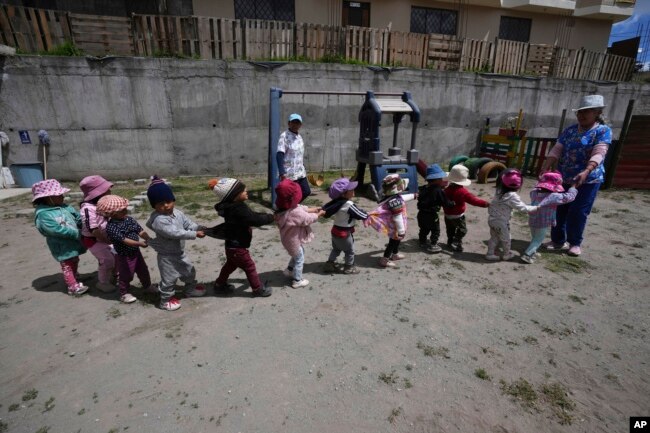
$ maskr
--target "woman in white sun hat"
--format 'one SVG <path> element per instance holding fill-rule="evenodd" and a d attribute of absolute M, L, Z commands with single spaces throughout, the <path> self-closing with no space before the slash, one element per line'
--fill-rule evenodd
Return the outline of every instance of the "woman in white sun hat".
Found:
<path fill-rule="evenodd" d="M 542 172 L 547 171 L 556 166 L 562 175 L 565 190 L 574 183 L 578 190 L 577 198 L 572 202 L 557 207 L 556 226 L 551 229 L 551 241 L 545 245 L 547 249 L 562 249 L 568 247 L 568 255 L 580 256 L 584 230 L 591 210 L 605 173 L 603 163 L 612 138 L 611 128 L 606 125 L 602 115 L 605 105 L 603 95 L 587 95 L 582 98 L 576 109 L 577 123 L 568 127 L 561 133 L 546 159 Z"/>

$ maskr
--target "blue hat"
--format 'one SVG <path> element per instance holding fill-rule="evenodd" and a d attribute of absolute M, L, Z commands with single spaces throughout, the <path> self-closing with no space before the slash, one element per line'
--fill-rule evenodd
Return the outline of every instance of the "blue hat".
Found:
<path fill-rule="evenodd" d="M 441 167 L 437 164 L 432 164 L 432 165 L 427 166 L 425 179 L 427 180 L 442 179 L 447 177 L 449 173 L 447 173 L 441 169 Z"/>
<path fill-rule="evenodd" d="M 298 122 L 302 123 L 302 118 L 299 114 L 295 113 L 294 113 L 290 115 L 288 119 L 289 122 L 296 121 L 300 121 Z"/>
<path fill-rule="evenodd" d="M 164 180 L 155 175 L 152 177 L 152 181 L 147 191 L 147 196 L 152 207 L 155 207 L 156 204 L 165 202 L 170 201 L 175 201 L 175 197 L 170 187 L 166 184 Z"/>

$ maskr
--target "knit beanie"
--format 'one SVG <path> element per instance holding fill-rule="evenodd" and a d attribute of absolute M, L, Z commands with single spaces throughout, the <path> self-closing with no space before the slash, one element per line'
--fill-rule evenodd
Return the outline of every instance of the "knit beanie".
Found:
<path fill-rule="evenodd" d="M 302 198 L 302 191 L 299 185 L 295 182 L 288 179 L 284 179 L 275 187 L 276 195 L 276 199 L 275 203 L 276 207 L 279 211 L 282 211 L 294 208 L 297 206 Z"/>
<path fill-rule="evenodd" d="M 232 178 L 220 178 L 212 188 L 213 191 L 216 196 L 219 203 L 225 203 L 232 202 L 239 194 L 245 190 L 246 186 L 240 181 L 236 179 Z"/>
<path fill-rule="evenodd" d="M 175 201 L 175 197 L 170 187 L 166 184 L 164 180 L 160 178 L 155 174 L 151 179 L 152 179 L 151 183 L 147 191 L 147 196 L 152 207 L 159 203 L 171 201 Z"/>

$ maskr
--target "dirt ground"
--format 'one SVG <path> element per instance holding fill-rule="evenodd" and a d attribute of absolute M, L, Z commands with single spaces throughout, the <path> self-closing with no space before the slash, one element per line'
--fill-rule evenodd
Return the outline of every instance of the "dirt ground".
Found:
<path fill-rule="evenodd" d="M 312 225 L 317 237 L 306 249 L 305 277 L 312 281 L 308 288 L 293 290 L 281 272 L 288 260 L 274 226 L 254 231 L 252 254 L 261 275 L 275 290 L 271 298 L 251 298 L 244 274 L 238 270 L 230 280 L 238 287 L 234 296 L 197 298 L 183 300 L 181 309 L 170 313 L 155 308 L 155 299 L 143 295 L 136 279 L 134 293 L 141 301 L 127 306 L 93 288 L 79 299 L 67 296 L 59 269 L 29 216 L 15 216 L 17 209 L 30 209 L 28 196 L 0 202 L 0 264 L 0 432 L 24 433 L 213 432 L 628 432 L 629 416 L 650 415 L 649 277 L 650 249 L 648 230 L 650 195 L 641 191 L 601 191 L 589 222 L 581 259 L 545 251 L 537 264 L 525 265 L 517 261 L 491 263 L 484 260 L 488 234 L 486 209 L 468 208 L 469 232 L 463 253 L 426 254 L 418 249 L 415 202 L 409 204 L 409 232 L 401 250 L 408 256 L 397 269 L 381 269 L 376 265 L 387 240 L 371 229 L 358 228 L 356 238 L 358 276 L 326 274 L 322 269 L 330 248 L 330 220 Z M 204 239 L 188 242 L 187 251 L 197 267 L 199 280 L 210 286 L 224 260 L 222 240 Z M 216 223 L 211 192 L 200 191 L 191 196 L 177 193 L 177 205 L 206 226 Z M 513 249 L 521 252 L 529 240 L 525 216 L 512 219 Z M 88 286 L 95 284 L 96 262 L 89 252 L 82 257 L 80 269 Z M 155 281 L 159 280 L 154 251 L 144 251 Z M 471 185 L 470 190 L 491 198 L 493 185 Z M 534 181 L 527 178 L 521 196 L 526 198 Z M 148 210 L 146 205 L 135 216 L 144 224 Z M 359 206 L 369 211 L 374 203 L 361 197 Z M 309 203 L 327 201 L 322 190 Z M 175 189 L 191 187 L 172 179 Z"/>

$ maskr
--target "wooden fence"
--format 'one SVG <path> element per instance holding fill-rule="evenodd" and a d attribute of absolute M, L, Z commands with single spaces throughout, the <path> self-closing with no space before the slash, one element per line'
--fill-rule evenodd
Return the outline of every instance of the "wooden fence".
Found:
<path fill-rule="evenodd" d="M 496 39 L 492 41 L 462 39 L 447 35 L 397 32 L 384 29 L 332 26 L 275 21 L 185 16 L 134 15 L 129 18 L 76 14 L 0 4 L 0 43 L 15 47 L 23 52 L 42 52 L 51 50 L 66 41 L 70 41 L 87 54 L 96 55 L 180 56 L 208 59 L 274 60 L 307 59 L 316 61 L 326 57 L 353 60 L 370 64 L 449 70 L 465 70 L 518 75 L 529 75 L 581 79 L 621 81 L 630 80 L 636 59 L 578 49 L 574 50 L 554 46 Z"/>

